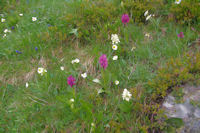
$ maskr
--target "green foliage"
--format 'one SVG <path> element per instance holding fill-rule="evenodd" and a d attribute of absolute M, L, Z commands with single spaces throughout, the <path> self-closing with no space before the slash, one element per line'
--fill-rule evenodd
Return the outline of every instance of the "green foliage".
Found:
<path fill-rule="evenodd" d="M 145 11 L 147 11 L 148 10 L 150 14 L 156 14 L 154 13 L 158 14 L 160 9 L 162 8 L 163 4 L 162 0 L 153 0 L 149 1 L 137 0 L 124 0 L 123 3 L 123 5 L 125 12 L 129 13 L 131 17 L 132 18 L 134 23 L 140 23 L 138 24 L 146 23 L 146 22 L 145 18 L 146 19 L 144 15 Z"/>
<path fill-rule="evenodd" d="M 200 54 L 198 53 L 193 54 L 195 55 L 187 54 L 182 58 L 172 59 L 167 63 L 166 67 L 160 68 L 157 75 L 158 75 L 154 80 L 149 82 L 150 88 L 154 88 L 155 89 L 153 94 L 151 98 L 156 99 L 160 97 L 165 97 L 167 94 L 168 90 L 173 88 L 173 87 L 181 85 L 186 83 L 189 81 L 194 81 L 195 79 L 195 75 L 200 73 Z M 194 57 L 196 58 L 193 58 Z"/>
<path fill-rule="evenodd" d="M 91 1 L 85 1 L 78 4 L 80 4 L 78 9 L 75 13 L 71 13 L 65 16 L 64 20 L 68 23 L 67 24 L 66 26 L 72 29 L 78 29 L 78 38 L 81 38 L 79 39 L 89 41 L 92 39 L 90 38 L 103 39 L 107 39 L 107 35 L 117 30 L 116 25 L 119 25 L 116 21 L 119 16 L 119 11 L 116 6 L 114 6 L 112 2 L 108 2 L 104 0 L 103 1 L 99 1 L 95 3 Z M 111 24 L 112 22 L 112 26 Z"/>
<path fill-rule="evenodd" d="M 170 11 L 170 13 L 174 16 L 171 18 L 170 19 L 177 22 L 181 24 L 199 24 L 200 20 L 200 10 L 199 6 L 200 2 L 199 0 L 182 0 L 180 4 L 175 4 L 173 3 L 169 11 Z"/>

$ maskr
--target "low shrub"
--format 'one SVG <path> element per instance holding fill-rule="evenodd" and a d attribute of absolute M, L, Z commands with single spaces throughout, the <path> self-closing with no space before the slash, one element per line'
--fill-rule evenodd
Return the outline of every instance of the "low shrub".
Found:
<path fill-rule="evenodd" d="M 182 58 L 172 59 L 166 64 L 166 67 L 160 68 L 158 71 L 157 77 L 153 80 L 148 83 L 150 91 L 151 89 L 153 90 L 152 99 L 157 100 L 160 98 L 164 98 L 173 87 L 182 85 L 190 81 L 194 81 L 195 80 L 195 76 L 196 74 L 200 74 L 200 54 L 198 53 L 194 54 L 184 54 L 186 55 Z"/>
<path fill-rule="evenodd" d="M 180 4 L 177 4 L 173 3 L 170 9 L 169 10 L 169 11 L 172 15 L 174 17 L 169 18 L 169 20 L 179 22 L 177 23 L 184 24 L 198 24 L 198 23 L 200 20 L 200 10 L 199 5 L 200 7 L 200 1 L 198 0 L 182 0 Z"/>

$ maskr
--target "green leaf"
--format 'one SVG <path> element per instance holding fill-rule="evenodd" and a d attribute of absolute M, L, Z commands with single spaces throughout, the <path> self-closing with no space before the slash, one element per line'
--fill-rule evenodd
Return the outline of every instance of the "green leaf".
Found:
<path fill-rule="evenodd" d="M 179 128 L 184 125 L 184 123 L 182 119 L 180 118 L 171 118 L 165 121 L 171 126 L 176 127 L 174 128 Z"/>

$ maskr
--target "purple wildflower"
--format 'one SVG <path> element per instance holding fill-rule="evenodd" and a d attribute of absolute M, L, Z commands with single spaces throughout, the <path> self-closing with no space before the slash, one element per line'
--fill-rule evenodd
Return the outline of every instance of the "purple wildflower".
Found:
<path fill-rule="evenodd" d="M 183 38 L 184 36 L 183 32 L 179 32 L 181 33 L 177 35 L 179 38 Z"/>
<path fill-rule="evenodd" d="M 71 74 L 67 79 L 68 86 L 69 84 L 72 88 L 73 85 L 75 85 L 75 79 Z"/>
<path fill-rule="evenodd" d="M 121 18 L 122 23 L 124 24 L 129 23 L 130 18 L 129 18 L 128 14 L 123 14 Z"/>
<path fill-rule="evenodd" d="M 35 48 L 36 52 L 38 49 L 36 46 Z"/>
<path fill-rule="evenodd" d="M 17 50 L 16 49 L 16 53 L 21 54 L 23 53 L 21 52 Z"/>
<path fill-rule="evenodd" d="M 102 68 L 103 67 L 105 69 L 106 69 L 108 65 L 108 61 L 106 55 L 104 54 L 99 58 L 99 62 Z"/>
<path fill-rule="evenodd" d="M 13 26 L 10 28 L 13 30 L 16 28 Z"/>

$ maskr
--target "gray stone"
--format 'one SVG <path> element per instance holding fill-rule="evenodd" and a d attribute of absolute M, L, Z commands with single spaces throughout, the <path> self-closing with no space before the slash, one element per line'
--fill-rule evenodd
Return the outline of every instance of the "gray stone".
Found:
<path fill-rule="evenodd" d="M 195 87 L 185 86 L 183 89 L 184 94 L 183 99 L 183 103 L 176 103 L 175 98 L 175 97 L 170 94 L 171 95 L 168 95 L 162 105 L 165 111 L 168 118 L 180 118 L 185 122 L 184 127 L 182 127 L 180 133 L 200 133 L 200 108 L 191 104 L 191 101 L 200 102 L 200 85 L 199 87 Z"/>

